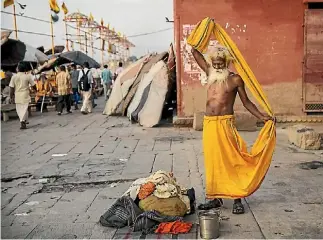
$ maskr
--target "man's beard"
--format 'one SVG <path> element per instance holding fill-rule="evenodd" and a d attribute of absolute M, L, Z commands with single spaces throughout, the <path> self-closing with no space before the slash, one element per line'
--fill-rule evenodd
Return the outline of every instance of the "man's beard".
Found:
<path fill-rule="evenodd" d="M 208 84 L 219 83 L 224 83 L 228 78 L 230 72 L 229 69 L 225 68 L 226 69 L 216 69 L 212 68 L 212 72 L 211 70 L 208 77 Z"/>

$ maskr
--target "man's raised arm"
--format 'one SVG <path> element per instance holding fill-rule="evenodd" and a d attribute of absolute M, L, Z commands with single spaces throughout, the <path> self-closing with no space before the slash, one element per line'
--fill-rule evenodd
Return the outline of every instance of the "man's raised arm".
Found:
<path fill-rule="evenodd" d="M 194 58 L 201 69 L 208 75 L 208 65 L 205 59 L 201 53 L 197 50 L 193 48 L 192 47 L 191 53 L 192 53 Z"/>

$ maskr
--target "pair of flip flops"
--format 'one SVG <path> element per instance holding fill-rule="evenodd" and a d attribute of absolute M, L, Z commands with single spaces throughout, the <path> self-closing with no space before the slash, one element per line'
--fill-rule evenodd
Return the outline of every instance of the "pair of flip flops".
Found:
<path fill-rule="evenodd" d="M 215 199 L 211 201 L 208 201 L 210 202 L 204 204 L 200 204 L 198 207 L 199 210 L 208 210 L 216 208 L 219 208 L 223 206 L 223 200 L 221 199 Z M 240 202 L 236 202 L 233 204 L 233 208 L 232 213 L 235 214 L 242 214 L 246 211 L 244 211 L 244 207 L 242 203 Z"/>

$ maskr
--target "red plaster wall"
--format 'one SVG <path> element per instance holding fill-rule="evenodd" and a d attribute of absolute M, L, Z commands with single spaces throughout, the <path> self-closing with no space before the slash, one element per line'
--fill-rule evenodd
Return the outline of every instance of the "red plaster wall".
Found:
<path fill-rule="evenodd" d="M 175 43 L 177 59 L 178 87 L 178 117 L 192 117 L 194 112 L 205 111 L 205 90 L 199 82 L 199 69 L 195 64 L 189 51 L 185 49 L 185 38 L 190 33 L 184 29 L 192 28 L 199 21 L 207 16 L 212 17 L 225 28 L 235 42 L 266 92 L 276 114 L 298 115 L 302 113 L 302 72 L 303 50 L 303 23 L 305 6 L 302 0 L 268 0 L 264 1 L 252 0 L 174 0 L 174 11 Z M 238 102 L 236 109 L 240 109 Z"/>

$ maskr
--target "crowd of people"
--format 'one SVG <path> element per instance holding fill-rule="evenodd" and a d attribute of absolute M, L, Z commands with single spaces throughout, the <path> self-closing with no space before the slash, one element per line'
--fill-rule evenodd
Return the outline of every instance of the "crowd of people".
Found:
<path fill-rule="evenodd" d="M 81 113 L 85 115 L 91 113 L 93 108 L 97 106 L 95 102 L 98 88 L 103 88 L 105 100 L 108 100 L 115 80 L 119 74 L 123 71 L 123 64 L 120 62 L 117 69 L 113 74 L 108 65 L 104 65 L 102 70 L 99 68 L 90 68 L 89 62 L 84 62 L 82 66 L 73 63 L 67 66 L 61 64 L 55 77 L 55 91 L 57 99 L 56 110 L 58 115 L 62 115 L 64 108 L 68 114 L 72 113 L 71 108 L 78 110 L 81 99 L 82 101 Z M 6 73 L 4 79 L 8 81 L 8 86 L 1 84 L 2 104 L 15 104 L 17 113 L 20 120 L 20 129 L 27 129 L 28 120 L 28 110 L 31 99 L 31 93 L 35 92 L 36 111 L 48 111 L 46 102 L 44 101 L 45 97 L 54 97 L 54 88 L 44 72 L 39 75 L 35 75 L 31 72 L 26 72 L 24 63 L 19 63 L 17 67 L 17 74 L 12 74 Z"/>

